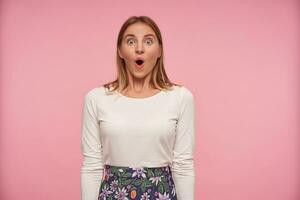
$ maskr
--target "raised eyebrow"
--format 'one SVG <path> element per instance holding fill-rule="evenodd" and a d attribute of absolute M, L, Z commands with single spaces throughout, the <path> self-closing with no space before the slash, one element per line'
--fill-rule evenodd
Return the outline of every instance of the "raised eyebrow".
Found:
<path fill-rule="evenodd" d="M 145 35 L 144 36 L 144 37 L 151 36 L 155 38 L 156 37 L 152 34 L 147 34 Z M 135 37 L 135 35 L 133 34 L 128 34 L 123 38 L 129 37 L 127 36 L 131 36 Z"/>

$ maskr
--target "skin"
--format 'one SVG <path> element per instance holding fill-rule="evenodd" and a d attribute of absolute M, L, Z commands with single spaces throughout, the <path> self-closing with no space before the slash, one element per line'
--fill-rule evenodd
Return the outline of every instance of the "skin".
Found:
<path fill-rule="evenodd" d="M 121 94 L 132 97 L 148 97 L 154 95 L 161 91 L 153 88 L 150 84 L 150 78 L 154 67 L 157 60 L 161 55 L 161 49 L 154 31 L 146 24 L 138 22 L 129 26 L 124 33 L 122 43 L 120 49 L 118 49 L 119 56 L 124 59 L 126 67 L 126 71 L 129 81 L 129 86 Z M 145 60 L 143 68 L 137 68 L 135 61 L 137 57 L 141 57 Z M 126 37 L 127 34 L 132 34 L 135 36 L 130 36 Z M 153 34 L 153 36 L 144 36 L 148 34 Z"/>

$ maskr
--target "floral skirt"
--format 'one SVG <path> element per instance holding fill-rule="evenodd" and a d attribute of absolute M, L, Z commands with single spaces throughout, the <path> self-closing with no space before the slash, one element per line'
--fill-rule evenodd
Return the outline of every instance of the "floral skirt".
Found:
<path fill-rule="evenodd" d="M 98 200 L 161 200 L 177 200 L 177 198 L 174 181 L 171 174 L 170 166 L 158 167 L 144 167 L 136 168 L 120 166 L 105 165 L 103 178 L 102 179 L 98 197 Z"/>

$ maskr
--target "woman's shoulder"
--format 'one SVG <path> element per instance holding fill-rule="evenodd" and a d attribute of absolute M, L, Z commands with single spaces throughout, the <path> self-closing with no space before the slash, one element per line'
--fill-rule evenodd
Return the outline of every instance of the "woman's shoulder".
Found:
<path fill-rule="evenodd" d="M 101 85 L 99 86 L 98 86 L 91 88 L 90 89 L 86 91 L 85 96 L 85 98 L 101 98 L 104 94 L 105 96 L 105 92 L 108 90 L 102 85 Z"/>
<path fill-rule="evenodd" d="M 187 86 L 183 85 L 175 85 L 173 86 L 174 90 L 178 91 L 181 95 L 181 96 L 186 97 L 193 97 L 193 93 Z"/>

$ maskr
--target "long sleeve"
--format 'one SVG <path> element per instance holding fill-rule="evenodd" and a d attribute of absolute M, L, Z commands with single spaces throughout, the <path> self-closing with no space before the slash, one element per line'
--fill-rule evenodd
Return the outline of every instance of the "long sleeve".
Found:
<path fill-rule="evenodd" d="M 176 191 L 178 200 L 194 200 L 195 171 L 194 166 L 194 151 L 195 129 L 195 107 L 193 94 L 185 88 L 180 88 L 182 89 L 181 93 L 180 108 L 180 114 L 177 123 L 176 135 L 174 148 L 173 153 L 173 158 L 171 168 L 175 184 Z"/>
<path fill-rule="evenodd" d="M 102 149 L 99 132 L 99 125 L 97 121 L 97 114 L 95 97 L 91 93 L 87 93 L 84 98 L 84 103 L 82 113 L 81 141 L 81 148 L 83 159 L 80 174 L 81 172 L 81 200 L 97 200 L 98 196 L 104 168 L 103 163 Z"/>

